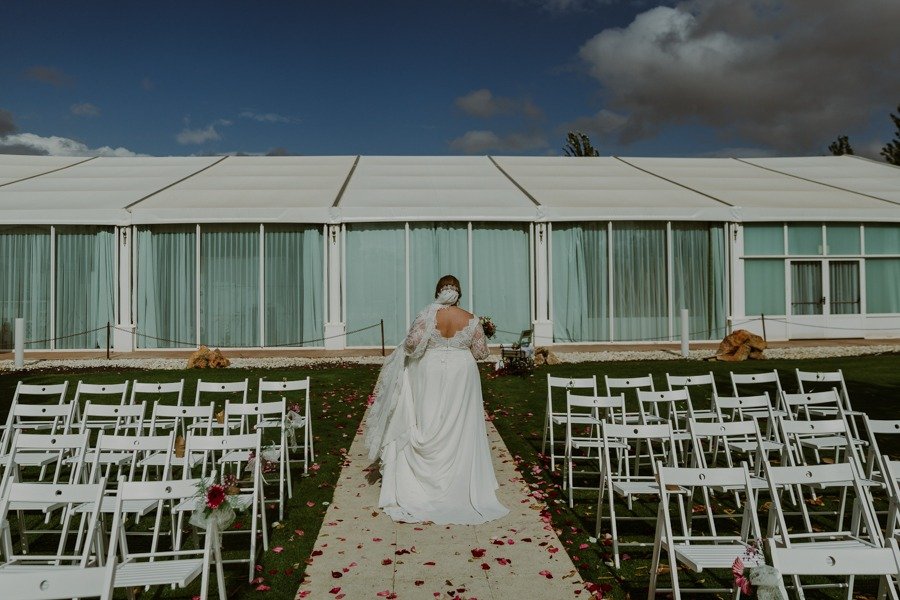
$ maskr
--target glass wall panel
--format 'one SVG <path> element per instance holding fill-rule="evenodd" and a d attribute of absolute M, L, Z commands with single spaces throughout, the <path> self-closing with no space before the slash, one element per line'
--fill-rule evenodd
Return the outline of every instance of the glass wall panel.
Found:
<path fill-rule="evenodd" d="M 136 303 L 137 345 L 141 348 L 165 348 L 192 347 L 196 345 L 196 228 L 193 224 L 164 226 L 142 227 L 137 229 Z"/>
<path fill-rule="evenodd" d="M 784 261 L 779 259 L 747 259 L 744 264 L 745 280 L 745 315 L 785 315 L 785 282 Z"/>
<path fill-rule="evenodd" d="M 50 294 L 50 228 L 34 226 L 0 226 L 0 349 L 13 349 L 15 340 L 15 318 L 24 318 L 25 340 L 46 340 L 51 337 L 50 332 L 51 301 Z M 25 348 L 49 348 L 50 342 L 44 341 L 36 344 L 26 344 Z"/>
<path fill-rule="evenodd" d="M 266 333 L 265 342 L 267 346 L 290 344 L 306 341 L 303 345 L 322 346 L 324 316 L 323 307 L 323 248 L 322 229 L 318 226 L 287 226 L 265 225 L 265 319 Z"/>
<path fill-rule="evenodd" d="M 884 313 L 900 313 L 900 267 L 900 259 L 868 259 L 866 263 L 866 312 L 875 314 Z M 868 225 L 866 231 L 868 247 Z"/>
<path fill-rule="evenodd" d="M 673 310 L 676 332 L 680 332 L 681 324 L 680 309 L 685 308 L 689 310 L 689 331 L 691 339 L 719 339 L 725 336 L 726 302 L 725 250 L 724 225 L 711 224 L 672 223 L 672 230 L 674 302 Z"/>
<path fill-rule="evenodd" d="M 552 280 L 554 341 L 560 342 L 609 341 L 608 262 L 607 223 L 554 223 L 552 231 Z"/>
<path fill-rule="evenodd" d="M 639 222 L 627 223 L 613 223 L 612 239 L 614 314 L 614 336 L 617 341 L 664 339 L 668 337 L 667 275 L 666 249 L 666 230 L 664 224 Z"/>
<path fill-rule="evenodd" d="M 65 338 L 57 340 L 56 348 L 106 348 L 107 336 L 106 326 L 108 322 L 114 323 L 115 289 L 115 238 L 113 229 L 89 226 L 57 227 L 56 244 L 56 336 Z M 80 333 L 98 328 L 102 329 L 88 333 Z"/>
<path fill-rule="evenodd" d="M 865 224 L 865 239 L 866 253 L 871 254 L 900 254 L 900 225 L 892 224 Z"/>
<path fill-rule="evenodd" d="M 822 261 L 797 261 L 791 263 L 791 286 L 792 292 L 791 315 L 823 315 L 824 303 L 822 280 Z"/>
<path fill-rule="evenodd" d="M 403 226 L 394 224 L 355 224 L 347 226 L 346 249 L 346 282 L 347 330 L 352 331 L 375 324 L 384 319 L 385 342 L 389 345 L 396 345 L 404 339 L 407 326 L 406 320 L 405 233 Z M 379 326 L 362 332 L 347 335 L 347 346 L 377 346 L 382 342 Z"/>
<path fill-rule="evenodd" d="M 859 314 L 861 306 L 859 272 L 859 261 L 829 261 L 830 293 L 829 301 L 831 314 Z"/>
<path fill-rule="evenodd" d="M 527 225 L 517 224 L 491 223 L 473 223 L 473 312 L 480 316 L 490 316 L 497 327 L 501 329 L 491 341 L 495 343 L 510 343 L 518 340 L 521 330 L 531 329 L 529 237 Z"/>
<path fill-rule="evenodd" d="M 783 224 L 748 224 L 744 226 L 744 254 L 749 256 L 762 255 L 784 255 L 784 233 Z"/>
<path fill-rule="evenodd" d="M 819 255 L 823 254 L 822 236 L 822 228 L 820 224 L 788 224 L 788 253 L 792 255 Z"/>
<path fill-rule="evenodd" d="M 412 312 L 416 313 L 434 300 L 435 284 L 440 277 L 447 274 L 455 275 L 463 288 L 459 305 L 467 309 L 468 292 L 465 288 L 469 281 L 468 266 L 468 229 L 466 223 L 410 223 L 410 296 Z"/>
<path fill-rule="evenodd" d="M 260 236 L 258 226 L 227 225 L 202 225 L 201 230 L 200 275 L 200 333 L 201 343 L 216 347 L 246 347 L 259 345 L 259 306 L 260 272 L 259 268 Z"/>
<path fill-rule="evenodd" d="M 860 227 L 856 225 L 834 224 L 830 224 L 826 226 L 827 250 L 826 254 L 835 255 L 856 255 L 860 254 Z"/>

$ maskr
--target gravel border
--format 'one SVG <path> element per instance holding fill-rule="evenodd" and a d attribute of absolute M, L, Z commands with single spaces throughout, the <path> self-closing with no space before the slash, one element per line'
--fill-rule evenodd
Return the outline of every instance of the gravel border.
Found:
<path fill-rule="evenodd" d="M 82 369 L 98 368 L 102 369 L 119 368 L 123 369 L 178 370 L 184 369 L 187 361 L 182 358 L 137 358 L 105 360 L 107 359 L 48 359 L 26 360 L 24 368 L 18 371 Z M 766 356 L 771 359 L 808 359 L 870 355 L 900 352 L 900 344 L 895 345 L 795 347 L 791 348 L 774 348 L 766 350 Z M 380 365 L 385 358 L 378 356 L 362 356 L 358 357 L 307 358 L 301 357 L 232 358 L 232 368 L 285 368 L 332 364 L 357 364 Z M 684 360 L 678 352 L 661 350 L 632 350 L 626 351 L 578 352 L 561 352 L 556 354 L 562 363 L 634 361 L 649 360 Z M 686 360 L 701 361 L 713 355 L 713 350 L 692 350 Z M 13 360 L 1 360 L 0 372 L 16 372 Z M 496 360 L 495 356 L 488 360 Z"/>

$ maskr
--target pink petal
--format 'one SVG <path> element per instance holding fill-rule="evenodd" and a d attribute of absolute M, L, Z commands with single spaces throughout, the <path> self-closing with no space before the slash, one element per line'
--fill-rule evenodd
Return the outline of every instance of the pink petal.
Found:
<path fill-rule="evenodd" d="M 272 552 L 279 554 L 283 552 L 284 548 L 280 546 L 275 546 L 277 547 L 272 548 Z"/>

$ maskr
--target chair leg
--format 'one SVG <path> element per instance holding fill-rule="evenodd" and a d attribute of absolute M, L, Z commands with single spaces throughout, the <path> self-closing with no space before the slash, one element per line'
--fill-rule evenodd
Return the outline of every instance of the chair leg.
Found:
<path fill-rule="evenodd" d="M 659 530 L 661 523 L 658 516 L 657 527 L 657 533 L 654 540 L 651 564 L 649 573 L 650 577 L 648 595 L 648 599 L 654 599 L 656 595 L 657 581 L 659 573 L 662 541 Z"/>

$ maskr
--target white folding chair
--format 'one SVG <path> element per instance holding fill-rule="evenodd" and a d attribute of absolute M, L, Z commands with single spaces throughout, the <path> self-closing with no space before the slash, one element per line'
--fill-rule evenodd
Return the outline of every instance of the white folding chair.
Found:
<path fill-rule="evenodd" d="M 144 405 L 121 405 L 95 404 L 89 399 L 85 404 L 80 422 L 76 423 L 73 428 L 76 432 L 89 434 L 93 430 L 105 431 L 113 435 L 137 436 L 143 433 Z M 128 460 L 129 456 L 114 452 L 101 453 L 100 462 L 106 464 L 116 464 Z M 101 451 L 96 448 L 89 449 L 84 459 L 89 462 L 93 460 L 95 454 Z"/>
<path fill-rule="evenodd" d="M 616 568 L 620 567 L 620 546 L 648 546 L 648 543 L 619 541 L 618 532 L 618 520 L 640 520 L 647 521 L 649 517 L 635 516 L 623 517 L 616 514 L 615 497 L 620 497 L 626 500 L 628 509 L 632 509 L 634 499 L 643 496 L 657 496 L 660 492 L 656 475 L 657 463 L 652 463 L 649 467 L 651 472 L 642 476 L 639 463 L 632 466 L 632 460 L 636 463 L 637 453 L 634 449 L 638 443 L 659 444 L 664 447 L 660 450 L 669 456 L 671 464 L 677 464 L 677 453 L 671 427 L 668 423 L 653 425 L 628 425 L 601 423 L 602 455 L 600 485 L 597 507 L 596 534 L 599 539 L 602 530 L 604 501 L 608 503 L 614 563 Z M 614 464 L 613 455 L 617 458 Z"/>
<path fill-rule="evenodd" d="M 599 433 L 599 426 L 604 420 L 613 423 L 624 423 L 625 405 L 624 396 L 607 397 L 574 395 L 567 389 L 567 397 L 564 476 L 565 481 L 564 485 L 568 490 L 569 507 L 574 506 L 573 492 L 575 488 L 573 474 L 576 459 L 597 462 L 598 471 L 580 472 L 584 474 L 599 474 L 601 457 L 600 450 L 602 446 Z M 579 425 L 583 429 L 588 431 L 587 435 L 573 432 L 573 425 Z M 575 455 L 574 450 L 587 450 L 587 455 Z M 596 452 L 596 456 L 590 456 L 591 451 Z M 576 489 L 599 489 L 579 487 Z"/>
<path fill-rule="evenodd" d="M 619 394 L 627 395 L 630 390 L 642 390 L 655 391 L 655 387 L 652 375 L 642 377 L 624 378 L 614 378 L 604 375 L 604 382 L 606 389 L 605 396 L 613 396 Z M 633 424 L 642 423 L 639 411 L 633 412 L 626 412 L 626 423 Z"/>
<path fill-rule="evenodd" d="M 224 411 L 224 402 L 239 397 L 241 403 L 248 403 L 249 378 L 242 381 L 232 382 L 213 382 L 198 380 L 197 382 L 195 398 L 195 406 L 201 406 L 201 401 L 208 402 L 215 407 L 217 400 L 222 402 L 222 411 Z M 236 427 L 237 423 L 226 423 L 223 418 L 222 422 L 215 420 L 212 424 L 213 430 L 219 430 L 228 427 Z M 214 410 L 214 415 L 218 412 Z M 196 424 L 192 427 L 197 428 Z"/>
<path fill-rule="evenodd" d="M 10 455 L 12 440 L 16 433 L 23 432 L 27 433 L 38 432 L 48 435 L 64 435 L 69 433 L 73 414 L 73 404 L 46 405 L 34 404 L 14 404 L 11 408 L 7 421 L 8 427 L 5 433 L 9 433 L 9 439 L 4 445 L 4 451 L 0 458 L 4 464 L 3 477 L 7 476 L 5 465 Z M 59 455 L 55 453 L 51 456 L 30 454 L 21 455 L 16 464 L 21 467 L 30 466 L 40 466 L 41 470 L 37 480 L 43 480 L 47 466 L 59 460 Z M 32 423 L 37 423 L 36 427 L 32 428 Z"/>
<path fill-rule="evenodd" d="M 288 460 L 288 449 L 286 401 L 282 398 L 276 401 L 241 404 L 233 404 L 226 401 L 225 410 L 225 422 L 239 422 L 239 434 L 245 434 L 259 431 L 261 435 L 265 435 L 266 431 L 275 431 L 278 437 L 277 443 L 273 442 L 274 446 L 263 444 L 262 452 L 265 455 L 258 460 L 269 460 L 269 453 L 278 453 L 278 490 L 279 520 L 284 520 L 285 494 L 292 499 L 292 483 Z M 246 462 L 246 456 L 238 453 L 227 453 L 220 460 L 230 460 L 238 463 Z M 265 471 L 263 471 L 263 481 L 265 484 Z"/>
<path fill-rule="evenodd" d="M 259 381 L 258 402 L 263 402 L 267 396 L 276 395 L 285 399 L 287 408 L 288 443 L 288 455 L 290 462 L 298 462 L 294 459 L 290 459 L 291 452 L 297 452 L 301 446 L 297 441 L 296 432 L 302 428 L 303 436 L 302 448 L 304 473 L 308 472 L 309 465 L 315 461 L 311 407 L 310 398 L 311 388 L 310 377 L 299 380 L 266 381 L 262 377 Z M 281 427 L 277 420 L 264 419 L 261 427 Z"/>
<path fill-rule="evenodd" d="M 187 431 L 191 430 L 207 436 L 212 433 L 213 414 L 214 406 L 211 404 L 203 406 L 176 406 L 168 405 L 157 402 L 153 408 L 149 429 L 150 435 L 162 435 L 171 428 L 176 436 L 176 445 L 180 437 L 181 442 L 186 444 Z M 140 463 L 143 466 L 155 466 L 159 467 L 168 464 L 182 468 L 186 465 L 192 466 L 203 457 L 202 453 L 194 456 L 186 454 L 179 456 L 175 453 L 170 457 L 162 453 L 156 452 L 142 459 Z M 157 423 L 163 424 L 157 428 Z"/>
<path fill-rule="evenodd" d="M 250 533 L 249 559 L 227 560 L 223 562 L 249 562 L 249 581 L 254 578 L 258 531 L 262 533 L 263 551 L 268 550 L 268 535 L 264 493 L 261 474 L 262 458 L 260 433 L 256 432 L 252 434 L 215 436 L 188 435 L 186 447 L 186 455 L 203 454 L 201 477 L 206 478 L 217 468 L 214 463 L 216 452 L 223 457 L 220 464 L 223 468 L 218 475 L 221 482 L 226 474 L 226 467 L 236 467 L 235 471 L 239 480 L 242 476 L 246 465 L 252 464 L 249 483 L 239 484 L 240 490 L 238 497 L 249 506 L 251 513 L 249 530 L 221 532 L 222 534 L 243 533 Z M 183 514 L 194 510 L 195 502 L 183 502 L 174 509 L 179 515 L 179 523 L 181 523 Z M 256 460 L 249 461 L 251 451 L 255 454 Z M 176 541 L 176 547 L 180 547 L 180 525 L 179 536 Z M 190 471 L 186 467 L 185 474 Z"/>
<path fill-rule="evenodd" d="M 183 549 L 177 546 L 171 551 L 132 552 L 128 547 L 124 520 L 127 504 L 144 502 L 188 505 L 192 511 L 198 503 L 198 491 L 204 480 L 192 479 L 151 482 L 120 482 L 114 508 L 109 553 L 109 561 L 116 564 L 114 586 L 128 589 L 149 586 L 171 585 L 184 588 L 200 575 L 200 599 L 207 600 L 208 594 L 210 565 L 215 564 L 218 591 L 220 600 L 226 600 L 226 594 L 219 539 L 221 534 L 216 528 L 214 519 L 210 519 L 210 529 L 206 531 L 202 548 L 192 549 Z"/>
<path fill-rule="evenodd" d="M 808 423 L 816 409 L 833 408 L 835 417 L 835 428 L 838 421 L 842 421 L 848 428 L 846 433 L 816 434 L 811 431 L 804 435 L 797 431 L 794 439 L 797 443 L 797 449 L 810 448 L 814 451 L 817 462 L 821 462 L 820 451 L 830 450 L 835 452 L 835 461 L 840 450 L 846 448 L 853 456 L 860 466 L 864 465 L 861 454 L 861 448 L 865 446 L 866 442 L 857 438 L 848 422 L 844 417 L 842 405 L 836 391 L 832 389 L 828 391 L 793 394 L 783 393 L 782 398 L 783 405 L 788 414 L 788 419 L 783 419 L 782 432 L 786 426 L 790 429 L 789 421 L 805 419 Z"/>
<path fill-rule="evenodd" d="M 10 405 L 6 422 L 0 434 L 0 456 L 4 456 L 8 450 L 10 440 L 14 429 L 44 430 L 49 429 L 51 433 L 62 433 L 64 428 L 68 423 L 61 424 L 57 419 L 29 419 L 24 423 L 14 418 L 15 408 L 21 404 L 25 405 L 36 404 L 41 406 L 51 404 L 56 400 L 56 404 L 61 405 L 65 403 L 66 391 L 68 387 L 68 381 L 61 384 L 26 384 L 19 380 Z M 37 396 L 41 401 L 37 402 L 30 401 Z"/>
<path fill-rule="evenodd" d="M 857 548 L 829 548 L 824 545 L 799 547 L 781 547 L 772 540 L 767 540 L 767 549 L 772 565 L 781 575 L 790 577 L 809 576 L 823 577 L 836 576 L 854 577 L 859 576 L 878 576 L 882 578 L 881 588 L 892 600 L 898 600 L 898 594 L 896 580 L 900 573 L 900 553 L 896 540 L 890 539 L 884 548 L 861 547 Z M 847 598 L 857 598 L 851 583 L 848 587 Z M 796 589 L 798 598 L 804 598 L 803 587 L 809 586 L 801 586 Z"/>
<path fill-rule="evenodd" d="M 101 404 L 112 404 L 127 405 L 129 381 L 119 384 L 89 384 L 79 380 L 76 386 L 75 396 L 72 401 L 74 405 L 74 418 L 79 422 L 82 418 L 82 404 L 92 399 L 95 405 L 99 399 Z M 114 426 L 113 421 L 103 421 L 95 420 L 90 424 L 90 428 L 101 429 L 106 429 Z"/>
<path fill-rule="evenodd" d="M 106 479 L 102 479 L 96 483 L 90 484 L 68 483 L 26 483 L 15 481 L 8 482 L 0 499 L 0 528 L 2 532 L 4 561 L 0 566 L 0 572 L 28 570 L 38 566 L 52 565 L 62 570 L 74 567 L 85 567 L 103 563 L 103 543 L 99 536 L 98 519 L 99 514 L 96 509 L 89 511 L 84 515 L 87 528 L 84 533 L 88 543 L 81 545 L 81 531 L 71 526 L 75 507 L 80 504 L 92 502 L 95 508 L 101 500 L 106 486 Z M 51 534 L 58 534 L 53 553 L 30 551 L 26 534 L 35 532 L 24 530 L 24 514 L 36 513 L 42 517 L 50 505 L 62 510 L 60 530 L 39 529 L 42 537 L 49 538 Z M 11 533 L 11 517 L 13 512 L 18 513 L 21 552 L 16 552 Z M 43 547 L 51 548 L 55 545 L 48 539 L 43 542 Z M 76 538 L 74 545 L 70 543 L 70 537 Z"/>
<path fill-rule="evenodd" d="M 696 573 L 712 569 L 726 569 L 730 572 L 736 557 L 746 555 L 745 565 L 751 567 L 763 564 L 761 555 L 754 554 L 751 548 L 761 538 L 750 474 L 746 466 L 717 468 L 698 468 L 666 467 L 661 464 L 657 467 L 660 498 L 655 539 L 651 565 L 648 598 L 655 598 L 659 592 L 671 592 L 676 599 L 681 599 L 682 592 L 691 594 L 733 591 L 731 587 L 718 589 L 709 587 L 681 589 L 679 564 Z M 743 513 L 739 526 L 732 532 L 722 534 L 713 529 L 709 532 L 697 533 L 685 516 L 691 514 L 692 492 L 700 488 L 707 499 L 712 490 L 721 489 L 740 491 L 743 505 Z M 672 582 L 672 589 L 658 588 L 657 581 L 663 551 L 667 555 Z M 670 505 L 674 500 L 678 507 L 680 533 L 675 533 Z"/>
<path fill-rule="evenodd" d="M 857 422 L 865 413 L 853 409 L 844 377 L 841 369 L 829 372 L 808 372 L 795 369 L 800 393 L 835 390 L 840 400 L 840 407 L 851 429 L 853 437 L 857 439 L 861 438 Z M 819 416 L 831 417 L 837 414 L 837 409 L 826 407 L 816 407 L 810 410 L 812 415 Z"/>
<path fill-rule="evenodd" d="M 715 379 L 711 370 L 708 374 L 684 376 L 665 374 L 667 384 L 669 391 L 681 388 L 693 388 L 692 397 L 696 398 L 698 392 L 708 385 L 709 393 L 707 397 L 710 408 L 706 409 L 701 409 L 693 408 L 694 419 L 713 420 L 719 420 L 712 404 L 714 396 L 718 394 Z"/>
<path fill-rule="evenodd" d="M 110 585 L 114 571 L 114 564 L 100 567 L 92 567 L 72 569 L 60 569 L 56 567 L 48 567 L 19 572 L 5 572 L 0 569 L 0 589 L 4 590 L 4 600 L 68 600 L 72 598 L 90 598 L 97 597 L 101 600 L 111 600 L 113 591 Z"/>
<path fill-rule="evenodd" d="M 765 392 L 771 401 L 777 403 L 781 402 L 783 390 L 777 370 L 759 373 L 740 373 L 730 372 L 729 374 L 732 386 L 732 392 L 733 396 L 759 395 Z M 780 408 L 780 404 L 772 406 L 775 416 L 785 416 Z M 738 386 L 743 388 L 743 395 Z"/>
<path fill-rule="evenodd" d="M 165 398 L 171 398 L 175 401 L 165 403 L 180 407 L 183 402 L 184 378 L 177 382 L 163 383 L 140 382 L 136 379 L 132 381 L 130 403 L 133 405 L 141 404 L 153 406 Z M 160 419 L 155 424 L 156 429 L 161 429 L 174 427 L 174 420 L 166 421 Z M 149 427 L 150 422 L 145 419 L 145 425 Z"/>
<path fill-rule="evenodd" d="M 565 424 L 566 413 L 560 410 L 556 410 L 553 405 L 553 390 L 580 390 L 592 396 L 597 396 L 596 376 L 585 378 L 567 378 L 551 376 L 547 374 L 547 397 L 544 420 L 544 427 L 541 452 L 545 454 L 549 440 L 551 471 L 555 471 L 556 459 L 564 460 L 564 453 L 558 453 L 557 448 L 558 444 L 564 443 L 564 440 L 556 440 L 554 428 Z"/>

